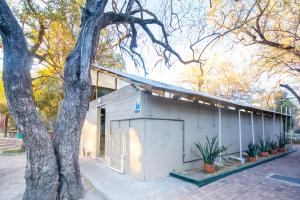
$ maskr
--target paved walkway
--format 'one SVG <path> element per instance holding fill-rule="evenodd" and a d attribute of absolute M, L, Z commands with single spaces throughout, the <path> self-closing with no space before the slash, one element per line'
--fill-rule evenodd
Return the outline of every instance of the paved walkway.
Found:
<path fill-rule="evenodd" d="M 23 193 L 25 189 L 25 178 L 24 180 L 26 161 L 25 154 L 14 156 L 0 156 L 0 200 L 21 200 Z M 85 194 L 85 200 L 102 200 L 101 195 L 85 177 L 83 177 L 83 183 L 86 191 Z"/>
<path fill-rule="evenodd" d="M 22 195 L 25 189 L 25 181 L 24 177 L 25 173 L 25 166 L 26 160 L 24 155 L 21 155 L 17 156 L 0 156 L 0 199 L 3 200 L 7 200 L 22 199 Z"/>
<path fill-rule="evenodd" d="M 298 146 L 298 151 L 285 157 L 258 166 L 230 176 L 200 188 L 196 186 L 171 177 L 167 177 L 158 181 L 144 182 L 137 181 L 131 177 L 126 175 L 121 175 L 109 169 L 98 161 L 86 159 L 81 159 L 81 170 L 84 177 L 84 183 L 87 191 L 85 199 L 91 200 L 104 199 L 102 194 L 106 195 L 107 199 L 114 200 L 138 200 L 142 199 L 149 200 L 229 200 L 272 200 L 276 199 L 281 200 L 300 200 L 300 187 L 291 185 L 284 183 L 271 180 L 266 177 L 271 173 L 278 174 L 292 177 L 300 179 L 300 146 Z M 0 199 L 5 200 L 20 199 L 25 188 L 24 174 L 25 166 L 25 155 L 18 156 L 0 156 Z"/>
<path fill-rule="evenodd" d="M 142 182 L 136 181 L 130 177 L 125 175 L 120 175 L 116 172 L 114 172 L 99 162 L 85 159 L 81 161 L 81 166 L 82 172 L 92 183 L 96 188 L 107 195 L 112 200 L 140 199 L 157 200 L 232 200 L 254 200 L 272 200 L 276 199 L 281 200 L 300 200 L 300 187 L 291 185 L 284 183 L 271 180 L 266 177 L 271 173 L 292 177 L 300 179 L 300 146 L 298 146 L 296 152 L 284 157 L 258 166 L 230 176 L 200 188 L 194 185 L 169 177 L 158 181 L 148 182 Z"/>

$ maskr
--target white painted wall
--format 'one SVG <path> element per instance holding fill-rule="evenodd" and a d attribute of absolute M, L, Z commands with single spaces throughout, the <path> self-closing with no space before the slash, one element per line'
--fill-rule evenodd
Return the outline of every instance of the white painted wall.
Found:
<path fill-rule="evenodd" d="M 105 157 L 108 162 L 111 159 L 111 166 L 121 170 L 121 154 L 124 154 L 124 171 L 140 180 L 151 180 L 166 176 L 172 169 L 187 169 L 193 167 L 200 166 L 200 161 L 194 150 L 194 144 L 199 141 L 203 142 L 206 136 L 218 135 L 218 111 L 217 107 L 213 106 L 165 98 L 144 93 L 132 86 L 127 86 L 100 98 L 90 103 L 90 107 L 84 124 L 82 136 L 81 150 L 85 149 L 89 149 L 93 157 L 97 156 L 99 149 L 99 115 L 98 110 L 100 106 L 106 109 L 106 136 Z M 238 110 L 222 109 L 222 144 L 231 146 L 228 153 L 239 153 Z M 247 147 L 248 143 L 252 140 L 251 121 L 251 117 L 250 113 L 241 112 L 242 134 L 242 147 L 244 151 Z M 262 122 L 261 115 L 254 114 L 255 139 L 262 137 Z M 273 117 L 265 116 L 265 136 L 274 138 L 273 133 Z M 276 116 L 276 136 L 280 131 L 280 115 Z M 141 112 L 135 114 L 135 104 L 138 100 L 141 104 Z"/>

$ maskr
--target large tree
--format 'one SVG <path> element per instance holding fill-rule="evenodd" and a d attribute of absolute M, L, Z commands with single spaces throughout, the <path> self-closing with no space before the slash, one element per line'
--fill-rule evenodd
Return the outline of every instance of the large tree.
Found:
<path fill-rule="evenodd" d="M 41 38 L 29 49 L 24 32 L 5 0 L 0 0 L 0 32 L 3 44 L 4 54 L 4 65 L 3 78 L 8 105 L 11 113 L 18 127 L 23 134 L 27 158 L 26 175 L 26 188 L 23 199 L 79 199 L 83 197 L 83 191 L 78 160 L 81 130 L 88 107 L 91 88 L 90 65 L 97 56 L 97 46 L 101 42 L 100 31 L 111 25 L 116 25 L 118 33 L 126 32 L 121 38 L 129 39 L 129 51 L 140 59 L 141 55 L 136 51 L 138 44 L 138 32 L 143 31 L 161 54 L 166 62 L 170 62 L 170 56 L 175 55 L 181 62 L 186 63 L 200 62 L 199 59 L 185 60 L 170 46 L 168 37 L 171 32 L 167 32 L 163 24 L 155 14 L 147 9 L 137 0 L 129 0 L 122 3 L 112 0 L 110 6 L 108 0 L 87 0 L 82 10 L 80 25 L 74 46 L 64 62 L 64 76 L 63 80 L 64 94 L 60 112 L 54 125 L 53 138 L 50 138 L 44 122 L 36 108 L 35 102 L 33 98 L 32 83 L 30 71 L 33 61 L 41 44 Z M 43 30 L 43 15 L 40 22 L 38 36 Z M 171 18 L 179 17 L 171 10 Z M 156 30 L 152 31 L 152 26 L 156 26 Z M 35 12 L 33 8 L 28 8 Z M 170 23 L 176 29 L 174 25 Z"/>

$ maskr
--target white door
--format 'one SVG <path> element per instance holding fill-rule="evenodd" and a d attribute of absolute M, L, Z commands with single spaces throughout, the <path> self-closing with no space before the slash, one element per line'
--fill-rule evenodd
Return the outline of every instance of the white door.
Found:
<path fill-rule="evenodd" d="M 126 154 L 126 145 L 125 140 L 126 142 L 126 136 L 128 132 L 129 123 L 128 119 L 124 121 L 112 121 L 111 124 L 111 128 L 110 143 L 109 141 L 110 147 L 110 156 L 109 154 L 110 160 L 110 167 L 120 172 L 123 172 L 124 168 L 124 157 Z"/>

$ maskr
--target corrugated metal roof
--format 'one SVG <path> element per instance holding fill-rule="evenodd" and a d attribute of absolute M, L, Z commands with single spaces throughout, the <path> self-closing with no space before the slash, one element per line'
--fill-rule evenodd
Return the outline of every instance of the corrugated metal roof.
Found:
<path fill-rule="evenodd" d="M 198 92 L 194 91 L 184 88 L 172 85 L 157 81 L 142 77 L 131 74 L 126 73 L 118 70 L 112 69 L 107 68 L 102 66 L 98 66 L 92 65 L 92 66 L 95 70 L 103 72 L 120 78 L 126 81 L 144 89 L 147 90 L 151 91 L 152 89 L 157 90 L 165 91 L 171 93 L 175 93 L 183 96 L 184 97 L 193 97 L 198 100 L 206 101 L 210 103 L 212 103 L 231 106 L 236 107 L 240 108 L 238 109 L 253 110 L 259 112 L 275 113 L 278 114 L 285 115 L 287 114 L 277 112 L 275 111 L 257 107 L 249 104 L 245 104 L 234 102 L 234 101 L 211 95 L 208 94 L 203 92 Z"/>

